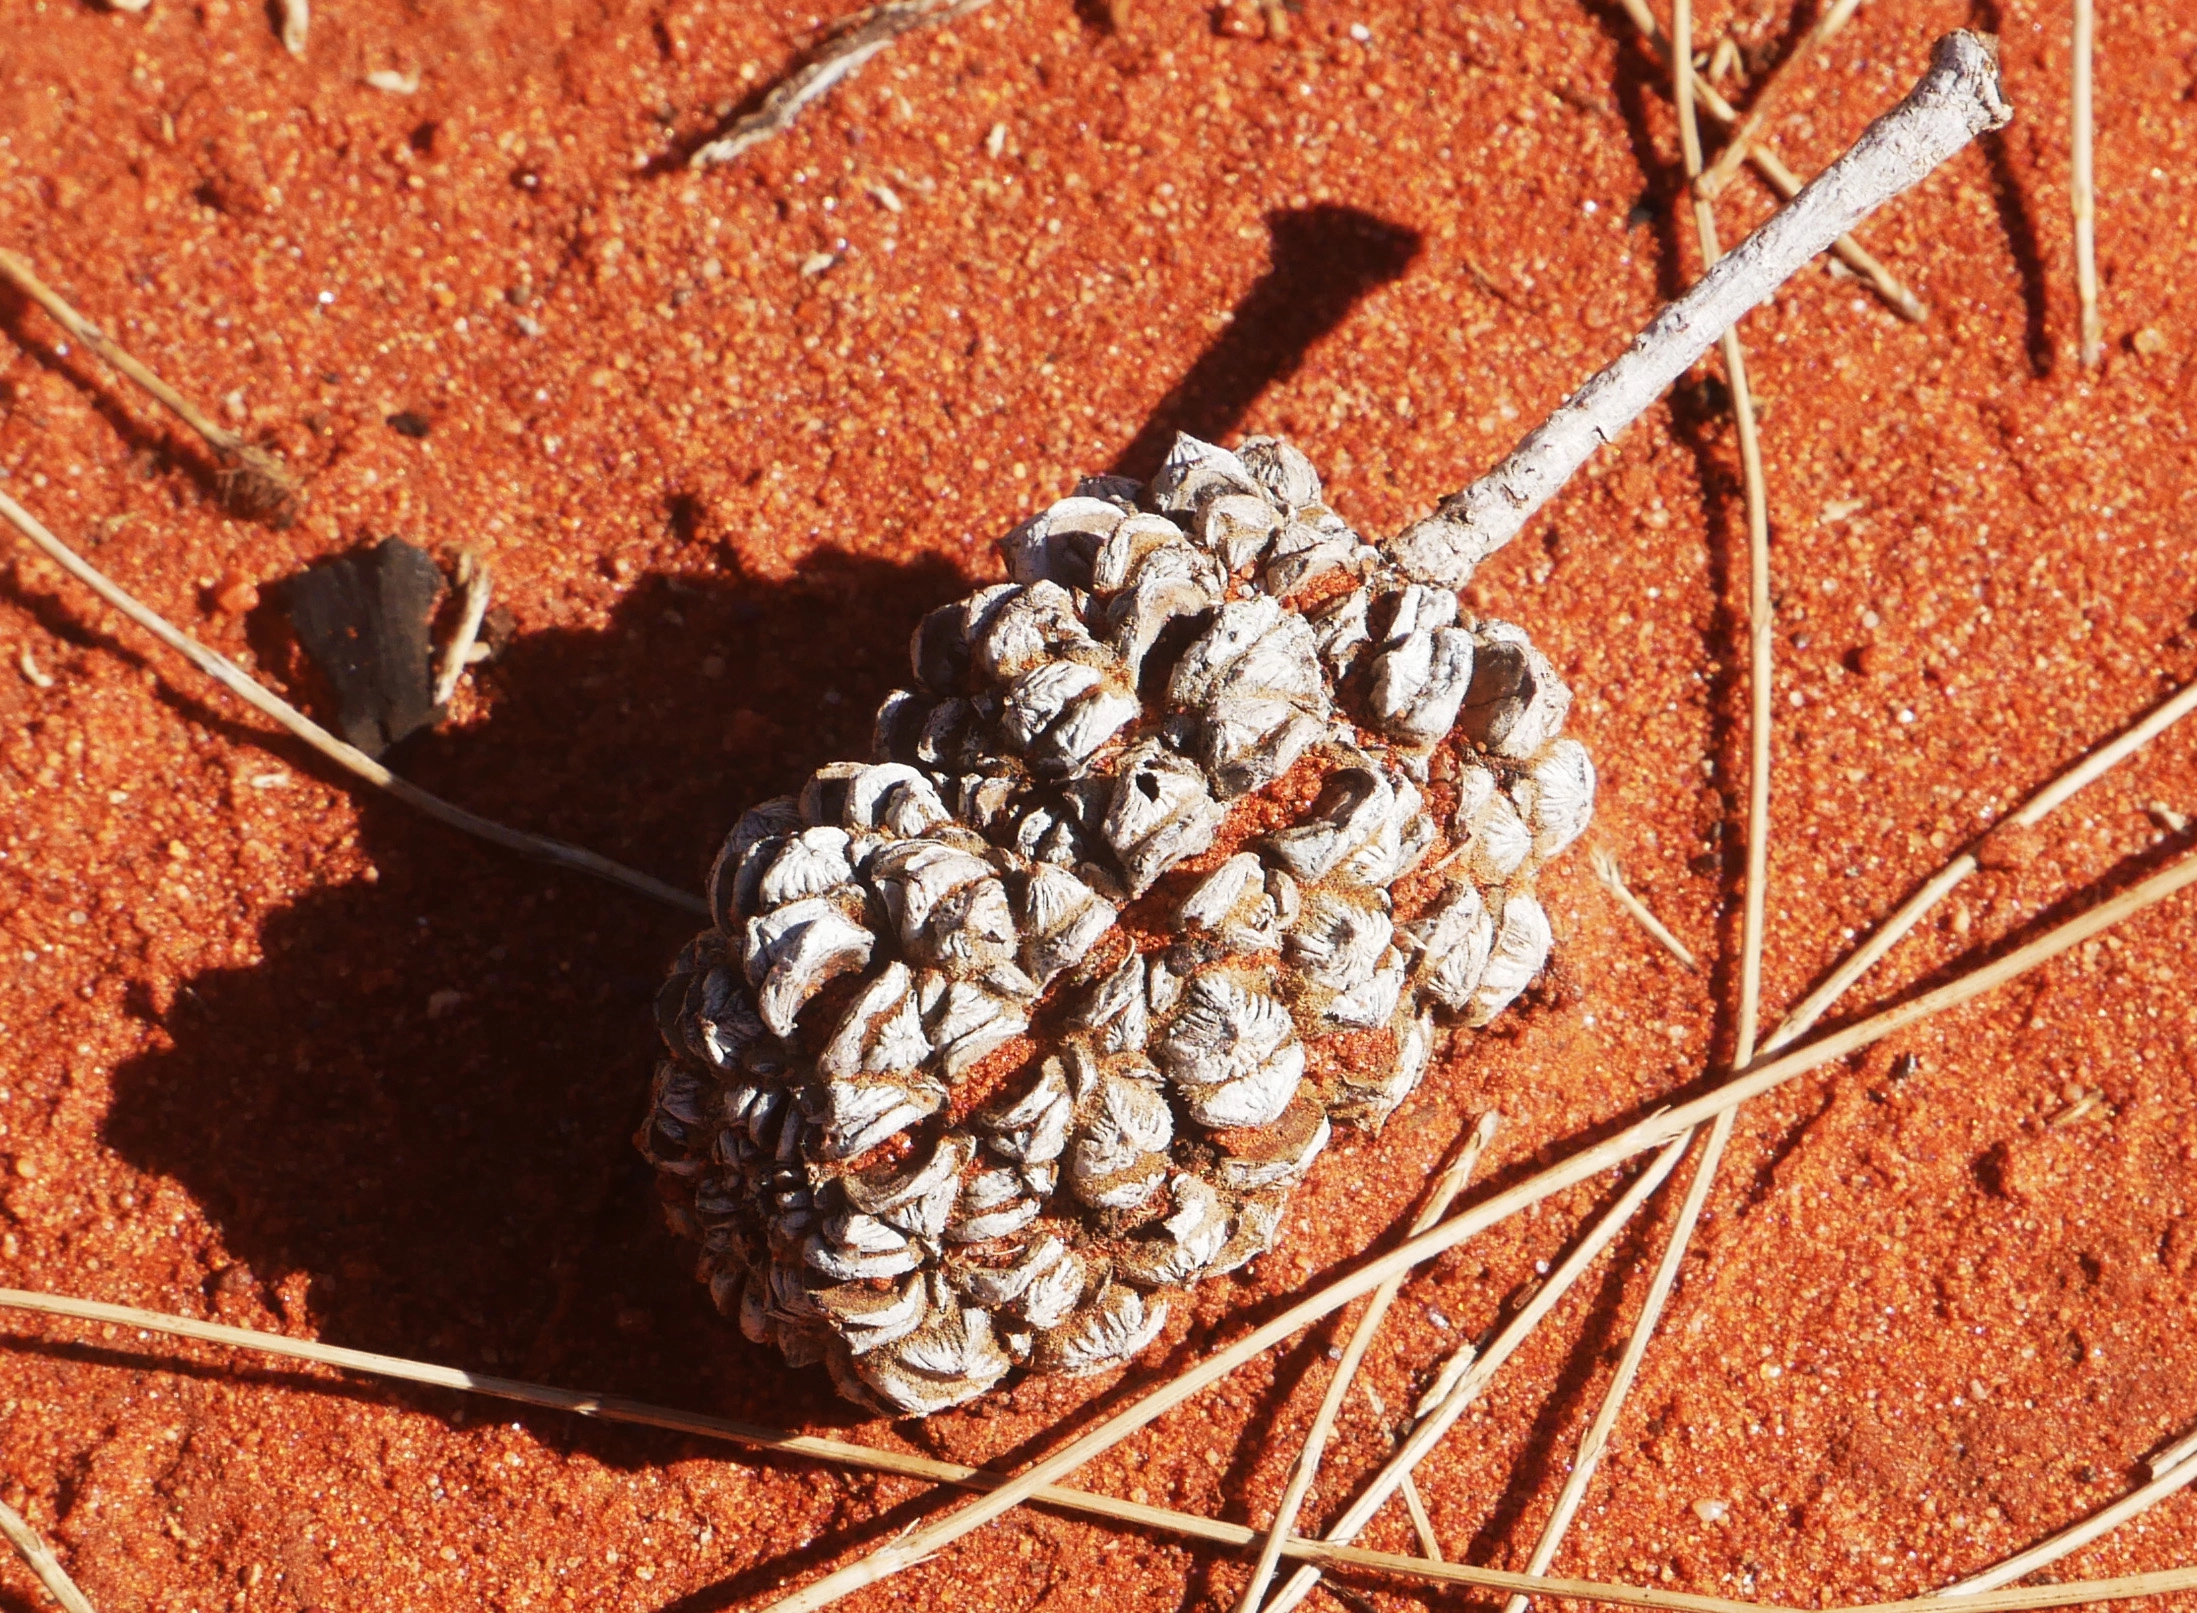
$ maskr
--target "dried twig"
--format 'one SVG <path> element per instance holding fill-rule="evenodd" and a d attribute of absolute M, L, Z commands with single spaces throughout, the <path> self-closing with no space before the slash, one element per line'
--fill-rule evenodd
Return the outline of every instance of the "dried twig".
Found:
<path fill-rule="evenodd" d="M 1266 1544 L 1239 1601 L 1240 1613 L 1256 1613 L 1280 1557 L 1282 1545 L 1294 1530 L 1298 1513 L 1317 1473 L 1327 1441 L 1350 1386 L 1379 1327 L 1402 1286 L 1402 1272 L 1378 1288 L 1357 1323 L 1323 1397 L 1276 1512 Z M 1496 1111 L 1485 1113 L 1433 1187 L 1410 1229 L 1413 1236 L 1423 1232 L 1440 1220 L 1469 1181 L 1500 1120 Z M 1431 1539 L 1430 1522 L 1425 1533 Z"/>
<path fill-rule="evenodd" d="M 887 0 L 839 24 L 825 43 L 798 68 L 772 88 L 756 111 L 734 121 L 722 135 L 693 151 L 688 166 L 700 168 L 727 163 L 791 128 L 803 110 L 859 69 L 903 34 L 957 19 L 985 5 L 989 0 Z"/>
<path fill-rule="evenodd" d="M 1613 439 L 1745 312 L 1766 300 L 1784 281 L 1877 207 L 1915 185 L 1979 134 L 2003 125 L 2012 114 L 2002 94 L 1995 54 L 1977 35 L 1957 31 L 1937 41 L 1930 70 L 1900 105 L 1872 124 L 1849 150 L 1654 319 L 1628 350 L 1577 390 L 1485 477 L 1443 501 L 1437 512 L 1390 539 L 1384 548 L 1402 569 L 1422 581 L 1458 587 L 1486 557 L 1511 539 L 1599 444 Z"/>
<path fill-rule="evenodd" d="M 2197 1459 L 2170 1465 L 2144 1485 L 2088 1517 L 1987 1570 L 1960 1581 L 1941 1593 L 1945 1598 L 1967 1597 L 1999 1588 L 2051 1564 L 2197 1481 Z"/>
<path fill-rule="evenodd" d="M 1759 129 L 1784 90 L 1843 27 L 1859 8 L 1860 0 L 1833 0 L 1793 51 L 1774 67 L 1754 96 L 1746 113 L 1731 127 L 1727 145 L 1697 179 L 1697 185 L 1708 197 L 1718 195 L 1742 162 L 1746 161 Z"/>
<path fill-rule="evenodd" d="M 1740 987 L 1734 1064 L 1743 1067 L 1753 1059 L 1758 1029 L 1766 899 L 1772 728 L 1772 608 L 1766 482 L 1748 372 L 1735 321 L 1719 338 L 1731 393 L 1742 463 L 1748 522 L 1750 685 L 1750 781 Z M 1693 93 L 1691 0 L 1674 0 L 1674 102 L 1677 108 L 1683 158 L 1690 180 L 1701 178 L 1703 155 Z M 1713 266 L 1721 256 L 1712 200 L 1696 185 L 1691 193 L 1698 243 L 1705 266 Z M 1722 1145 L 1713 1143 L 1704 1163 L 1712 1164 Z"/>
<path fill-rule="evenodd" d="M 1647 934 L 1661 945 L 1688 971 L 1699 973 L 1699 964 L 1693 955 L 1629 887 L 1613 854 L 1599 845 L 1589 851 L 1590 864 L 1598 881 Z"/>
<path fill-rule="evenodd" d="M 2103 342 L 2096 257 L 2095 224 L 2093 69 L 2095 27 L 2094 0 L 2073 0 L 2071 90 L 2071 197 L 2080 317 L 2081 363 L 2093 368 L 2103 360 Z"/>
<path fill-rule="evenodd" d="M 1423 1554 L 1430 1560 L 1438 1563 L 1445 1560 L 1431 1519 L 1419 1490 L 1411 1475 L 1406 1473 L 1400 1486 L 1401 1494 Z"/>
<path fill-rule="evenodd" d="M 1476 1357 L 1435 1409 L 1423 1416 L 1398 1450 L 1329 1529 L 1324 1538 L 1333 1543 L 1348 1543 L 1371 1521 L 1408 1476 L 1474 1402 L 1500 1369 L 1630 1221 L 1675 1165 L 1684 1148 L 1683 1140 L 1671 1142 L 1544 1280 L 1530 1299 Z M 1321 1569 L 1309 1564 L 1297 1571 L 1269 1605 L 1268 1613 L 1286 1613 L 1298 1606 L 1320 1581 Z"/>
<path fill-rule="evenodd" d="M 1538 1203 L 1799 1077 L 2021 976 L 2131 916 L 2197 883 L 2197 854 L 2189 855 L 2131 888 L 1960 978 L 1741 1073 L 1700 1097 L 1650 1116 L 1466 1210 L 1309 1296 L 1122 1410 L 983 1498 L 919 1530 L 902 1543 L 849 1565 L 772 1606 L 780 1613 L 807 1613 L 911 1566 L 1029 1498 L 1036 1490 L 1073 1471 L 1268 1348 L 1375 1288 L 1391 1274 L 1421 1263 Z"/>
<path fill-rule="evenodd" d="M 1960 853 L 1927 882 L 1792 1012 L 1765 1045 L 1771 1051 L 1788 1044 L 1806 1032 L 1850 986 L 1871 968 L 1939 902 L 1980 868 L 1979 852 L 1990 836 L 1989 832 Z M 2172 694 L 2116 739 L 2092 752 L 2037 791 L 1990 833 L 2030 829 L 2089 784 L 2197 708 L 2197 682 Z"/>
<path fill-rule="evenodd" d="M 2197 1458 L 2197 1433 L 2193 1433 L 2177 1441 L 2147 1460 L 2147 1470 L 2154 1479 L 2165 1476 L 2169 1471 Z"/>
<path fill-rule="evenodd" d="M 1469 1370 L 1478 1358 L 1478 1344 L 1467 1342 L 1454 1351 L 1442 1362 L 1414 1409 L 1414 1416 L 1422 1419 L 1432 1414 L 1447 1398 L 1465 1372 Z"/>
<path fill-rule="evenodd" d="M 1728 1110 L 1711 1123 L 1705 1144 L 1649 1290 L 1595 1419 L 1582 1439 L 1557 1501 L 1529 1560 L 1528 1572 L 1543 1573 L 1552 1561 L 1605 1452 L 1618 1415 L 1634 1381 L 1682 1263 L 1731 1132 L 1736 1111 Z M 1530 1598 L 1518 1593 L 1507 1602 L 1504 1613 L 1525 1613 Z"/>
<path fill-rule="evenodd" d="M 1711 1150 L 1697 1170 L 1679 1223 L 1593 1427 L 1585 1438 L 1543 1536 L 1528 1564 L 1529 1572 L 1545 1572 L 1606 1445 L 1611 1425 L 1631 1382 L 1695 1220 L 1733 1111 L 1726 1111 L 1711 1134 Z M 1765 1040 L 1765 1050 L 1776 1051 L 1802 1034 L 1932 906 L 1978 866 L 1973 852 L 1963 852 L 1802 1004 Z M 2087 784 L 2136 751 L 2197 705 L 2197 684 L 2169 698 L 2127 732 L 2060 775 L 2009 817 L 2009 824 L 2031 827 Z M 2162 1450 L 2148 1465 L 2153 1480 L 2163 1479 L 2180 1464 L 2197 1459 L 2197 1433 Z M 1514 1598 L 1504 1613 L 1522 1613 L 1523 1598 Z M 2197 1466 L 2182 1481 L 2197 1476 Z"/>
<path fill-rule="evenodd" d="M 601 1420 L 717 1438 L 751 1449 L 978 1490 L 1004 1482 L 999 1475 L 910 1453 L 802 1435 L 612 1396 L 586 1394 L 119 1305 L 0 1288 L 0 1307 L 252 1350 L 376 1377 L 474 1393 Z M 1591 1581 L 1539 1577 L 1292 1539 L 1287 1555 L 1332 1566 L 1374 1570 L 1414 1579 L 1651 1609 L 1661 1613 L 1794 1613 L 1777 1607 L 1681 1592 Z M 1263 1534 L 1245 1526 L 1064 1487 L 1046 1487 L 1032 1498 L 1045 1505 L 1241 1550 L 1259 1544 Z M 2110 1599 L 2165 1594 L 2197 1586 L 2197 1568 L 1988 1594 L 1961 1601 L 1958 1613 L 2000 1613 Z M 1929 1597 L 1887 1604 L 1816 1610 L 1807 1613 L 1944 1613 L 1939 1600 Z"/>
<path fill-rule="evenodd" d="M 1740 988 L 1734 1063 L 1742 1067 L 1753 1058 L 1758 1026 L 1766 895 L 1772 724 L 1772 626 L 1766 483 L 1748 373 L 1735 321 L 1719 338 L 1731 393 L 1742 463 L 1748 521 L 1750 684 L 1750 783 Z M 1691 0 L 1673 0 L 1674 93 L 1684 162 L 1690 180 L 1699 181 L 1703 172 L 1703 150 L 1695 111 Z M 1690 190 L 1698 243 L 1705 265 L 1713 266 L 1722 255 L 1711 199 L 1697 183 Z"/>
<path fill-rule="evenodd" d="M 10 251 L 0 250 L 0 276 L 43 308 L 60 325 L 114 369 L 148 393 L 207 443 L 221 467 L 222 498 L 233 513 L 286 526 L 294 519 L 303 501 L 303 486 L 278 457 L 215 422 L 141 362 L 123 350 L 42 281 L 24 258 Z"/>
<path fill-rule="evenodd" d="M 0 1530 L 48 1592 L 69 1613 L 96 1613 L 93 1605 L 77 1586 L 40 1537 L 14 1509 L 0 1501 Z"/>
<path fill-rule="evenodd" d="M 461 592 L 461 617 L 443 655 L 432 695 L 432 704 L 438 708 L 447 706 L 470 659 L 489 605 L 492 584 L 488 563 L 472 550 L 464 550 L 458 556 L 456 580 Z"/>
<path fill-rule="evenodd" d="M 708 916 L 701 898 L 579 847 L 507 827 L 462 809 L 404 780 L 361 751 L 330 734 L 226 659 L 178 630 L 86 562 L 11 497 L 0 492 L 0 514 L 42 552 L 97 595 L 234 694 L 347 771 L 428 816 L 465 833 L 558 866 L 590 874 L 697 916 Z"/>
<path fill-rule="evenodd" d="M 1734 1063 L 1744 1068 L 1755 1056 L 1760 1007 L 1761 963 L 1765 930 L 1771 753 L 1773 659 L 1766 484 L 1746 365 L 1734 324 L 1719 338 L 1731 389 L 1745 484 L 1749 533 L 1750 769 L 1746 888 Z M 1530 1569 L 1541 1572 L 1552 1562 L 1599 1463 L 1657 1326 L 1733 1129 L 1737 1110 L 1724 1110 L 1708 1127 L 1690 1187 L 1626 1347 L 1530 1560 Z M 1721 255 L 1710 187 L 1703 185 L 1703 152 L 1696 115 L 1691 0 L 1675 0 L 1672 36 L 1673 91 L 1700 252 L 1708 265 Z M 1804 48 L 1812 48 L 1845 20 L 1835 6 Z M 1751 142 L 1752 128 L 1739 130 L 1732 150 L 1742 153 Z M 1504 1613 L 1526 1613 L 1528 1598 L 1514 1595 Z M 1848 15 L 1857 0 L 1839 0 Z"/>
<path fill-rule="evenodd" d="M 1412 1476 L 1406 1473 L 1401 1486 L 1401 1494 L 1417 1535 L 1423 1555 L 1435 1562 L 1443 1562 L 1445 1558 L 1424 1501 Z M 1376 1416 L 1385 1422 L 1388 1416 L 1387 1406 L 1371 1381 L 1360 1380 L 1361 1390 Z"/>
<path fill-rule="evenodd" d="M 1841 234 L 1832 244 L 1831 251 L 1903 317 L 1918 324 L 1927 318 L 1928 308 L 1876 258 L 1861 247 L 1851 234 Z M 1803 188 L 1801 180 L 1768 146 L 1751 140 L 1744 145 L 1745 157 L 1782 200 L 1790 201 Z M 1643 0 L 1618 0 L 1640 35 L 1667 63 L 1673 59 L 1668 39 Z M 1692 81 L 1702 109 L 1727 129 L 1737 123 L 1739 115 L 1710 82 L 1696 72 Z"/>

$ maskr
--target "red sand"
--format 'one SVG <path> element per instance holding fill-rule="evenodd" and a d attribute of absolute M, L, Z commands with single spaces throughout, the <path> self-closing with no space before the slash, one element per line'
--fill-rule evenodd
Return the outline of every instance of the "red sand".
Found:
<path fill-rule="evenodd" d="M 860 748 L 918 613 L 994 572 L 988 538 L 1126 448 L 1195 363 L 1197 380 L 1156 425 L 1290 433 L 1364 530 L 1381 533 L 1484 466 L 1683 282 L 1672 120 L 1613 11 L 1309 1 L 1286 45 L 1224 36 L 1201 7 L 1134 0 L 1125 19 L 1016 0 L 898 47 L 783 140 L 727 172 L 652 167 L 776 76 L 812 22 L 801 10 L 688 3 L 438 7 L 328 0 L 296 64 L 255 3 L 157 0 L 139 17 L 29 0 L 0 59 L 0 212 L 7 241 L 169 378 L 280 445 L 313 479 L 307 517 L 286 533 L 225 519 L 196 450 L 33 311 L 0 306 L 0 484 L 192 631 L 287 680 L 295 668 L 259 584 L 384 533 L 487 552 L 518 637 L 401 768 L 459 802 L 691 883 L 739 807 Z M 649 992 L 688 923 L 612 890 L 524 865 L 353 792 L 15 547 L 0 602 L 2 1280 L 1008 1464 L 1127 1384 L 1040 1387 L 924 1425 L 870 1426 L 711 1315 L 627 1142 L 650 1063 Z M 1748 1109 L 1683 1286 L 1558 1570 L 1808 1605 L 1911 1594 L 1988 1563 L 2125 1491 L 2147 1452 L 2197 1425 L 2197 1123 L 2186 897 L 2010 989 Z M 2197 29 L 2166 0 L 2105 8 L 2099 72 L 2106 367 L 2077 370 L 2065 186 L 2065 8 L 1991 3 L 2021 119 L 1864 232 L 1936 310 L 1919 330 L 1820 268 L 1747 323 L 1771 457 L 1780 605 L 1772 1017 L 1964 838 L 2197 668 L 2190 530 Z M 12 1316 L 0 1360 L 0 1482 L 105 1609 L 732 1607 L 882 1541 L 937 1501 L 919 1486 L 298 1371 L 134 1334 Z M 1578 689 L 1574 724 L 1604 769 L 1597 837 L 1689 944 L 1728 960 L 1738 913 L 1737 460 L 1715 382 L 1696 381 L 1632 432 L 1474 585 L 1475 606 L 1526 622 Z M 1604 898 L 1575 852 L 1544 885 L 1562 941 L 1557 989 L 1445 1059 L 1381 1139 L 1342 1138 L 1295 1201 L 1286 1247 L 1207 1291 L 1132 1376 L 1148 1382 L 1398 1226 L 1470 1117 L 1499 1104 L 1496 1179 L 1686 1085 L 1731 1038 L 1732 969 L 1681 974 Z M 1513 1566 L 1529 1551 L 1659 1242 L 1650 1228 L 1585 1283 L 1420 1476 L 1450 1555 Z M 1882 1003 L 2179 849 L 2144 809 L 2197 810 L 2190 735 L 2177 733 L 2079 800 L 2024 861 L 1983 874 L 1861 994 Z M 1214 1552 L 1023 1511 L 856 1605 L 1222 1608 L 1243 1570 Z M 1234 1377 L 1083 1476 L 1094 1487 L 1263 1523 L 1324 1381 L 1328 1329 Z M 1480 1333 L 1599 1200 L 1582 1191 L 1465 1248 L 1407 1290 L 1368 1368 L 1388 1415 L 1354 1397 L 1309 1516 L 1332 1516 L 1443 1352 Z M 1792 93 L 1776 137 L 1796 167 L 1818 166 L 1903 89 L 1957 9 L 1879 0 Z M 2182 1497 L 2060 1566 L 2071 1577 L 2197 1561 L 2197 1505 Z M 1773 60 L 1812 13 L 1711 4 L 1700 33 Z M 423 71 L 410 98 L 362 86 L 376 68 Z M 1357 1605 L 1420 1605 L 1408 1588 L 1368 1579 Z M 2047 1124 L 2088 1088 L 2104 1102 L 2079 1124 Z M 1395 1508 L 1368 1541 L 1409 1549 Z M 1727 229 L 1765 208 L 1743 180 Z"/>

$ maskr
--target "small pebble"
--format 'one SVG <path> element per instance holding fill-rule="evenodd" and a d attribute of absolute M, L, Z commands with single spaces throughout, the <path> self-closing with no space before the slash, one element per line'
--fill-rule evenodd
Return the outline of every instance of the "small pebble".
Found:
<path fill-rule="evenodd" d="M 1722 1522 L 1729 1514 L 1729 1504 L 1721 1499 L 1703 1498 L 1692 1503 L 1694 1511 L 1704 1524 L 1714 1524 Z"/>
<path fill-rule="evenodd" d="M 223 573 L 217 582 L 212 602 L 222 614 L 233 616 L 247 614 L 259 604 L 258 590 L 255 582 L 240 569 L 232 568 Z"/>

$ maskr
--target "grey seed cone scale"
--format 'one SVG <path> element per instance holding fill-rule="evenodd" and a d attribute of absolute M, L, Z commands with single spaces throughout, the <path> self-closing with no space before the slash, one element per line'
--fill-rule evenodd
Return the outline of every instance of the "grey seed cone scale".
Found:
<path fill-rule="evenodd" d="M 1125 1361 L 1154 1338 L 1182 1290 L 1270 1248 L 1289 1194 L 1343 1123 L 1376 1128 L 1417 1083 L 1445 1026 L 1485 1026 L 1540 972 L 1552 941 L 1534 879 L 1589 821 L 1595 773 L 1583 748 L 1561 734 L 1570 691 L 1520 628 L 1463 614 L 1452 591 L 1409 582 L 1329 509 L 1305 456 L 1270 437 L 1228 452 L 1183 436 L 1152 484 L 1095 477 L 1002 540 L 1011 580 L 932 612 L 910 644 L 914 684 L 881 704 L 872 760 L 821 768 L 800 791 L 750 810 L 730 834 L 709 882 L 713 925 L 684 950 L 657 1004 L 667 1048 L 638 1144 L 658 1170 L 671 1225 L 700 1244 L 700 1273 L 722 1309 L 797 1365 L 822 1361 L 849 1399 L 921 1416 L 981 1395 L 1017 1368 L 1085 1374 Z"/>

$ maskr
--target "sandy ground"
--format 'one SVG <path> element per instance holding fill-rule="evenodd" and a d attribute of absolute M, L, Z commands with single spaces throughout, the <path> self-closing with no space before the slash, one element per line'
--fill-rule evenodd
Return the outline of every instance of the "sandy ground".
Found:
<path fill-rule="evenodd" d="M 298 63 L 255 3 L 156 0 L 143 16 L 19 0 L 0 50 L 0 234 L 140 355 L 310 474 L 307 514 L 284 532 L 224 516 L 204 456 L 29 307 L 0 301 L 0 482 L 131 589 L 280 685 L 303 682 L 269 586 L 308 561 L 390 535 L 489 556 L 516 635 L 398 765 L 456 801 L 693 885 L 738 810 L 862 749 L 917 616 L 998 571 L 989 540 L 1090 469 L 1150 469 L 1173 429 L 1293 436 L 1364 531 L 1386 532 L 1483 468 L 1694 272 L 1669 109 L 1614 8 L 1307 2 L 1286 43 L 1235 36 L 1199 6 L 1132 0 L 1125 15 L 1016 0 L 897 47 L 785 139 L 729 170 L 689 175 L 677 159 L 780 74 L 817 21 L 799 8 L 621 0 L 491 8 L 326 0 Z M 1341 1138 L 1298 1194 L 1283 1247 L 1220 1283 L 1124 1378 L 1023 1390 L 925 1425 L 869 1423 L 713 1316 L 628 1141 L 650 1066 L 649 994 L 688 924 L 629 895 L 523 864 L 367 799 L 14 546 L 0 593 L 0 1279 L 988 1462 L 1022 1461 L 1390 1234 L 1473 1116 L 1500 1108 L 1494 1183 L 1690 1087 L 1730 1045 L 1741 852 L 1737 457 L 1718 379 L 1702 369 L 1474 582 L 1471 605 L 1525 623 L 1563 668 L 1604 781 L 1595 839 L 1713 970 L 1679 972 L 1606 899 L 1577 851 L 1545 880 L 1560 964 L 1529 1010 L 1454 1046 L 1382 1136 Z M 2106 7 L 2100 64 L 2104 368 L 2075 364 L 2062 6 L 1879 0 L 1789 96 L 1775 142 L 1810 172 L 1905 90 L 1935 33 L 1970 20 L 2002 32 L 2018 118 L 1863 232 L 1934 309 L 1917 328 L 1819 265 L 1746 324 L 1766 423 L 1778 574 L 1777 809 L 1766 991 L 1774 1018 L 1956 846 L 2197 669 L 2191 502 L 2197 26 L 2169 0 Z M 2027 980 L 1748 1108 L 1677 1299 L 1558 1570 L 1810 1606 L 1916 1593 L 2003 1556 L 2130 1488 L 2146 1455 L 2197 1424 L 2197 1122 L 2186 896 Z M 882 1541 L 937 1502 L 923 1487 L 320 1375 L 123 1331 L 11 1316 L 0 1356 L 0 1492 L 48 1535 L 102 1609 L 732 1608 Z M 1450 1555 L 1510 1567 L 1529 1552 L 1662 1241 L 1654 1215 L 1570 1298 L 1420 1476 Z M 1854 1012 L 1950 974 L 2187 849 L 2152 804 L 2197 813 L 2190 738 L 2177 733 L 2084 796 L 2019 856 L 1983 873 L 1864 987 Z M 856 1606 L 1222 1608 L 1244 1570 L 1216 1553 L 1024 1510 Z M 1263 1524 L 1340 1339 L 1330 1328 L 1246 1369 L 1082 1476 L 1117 1493 Z M 1446 1350 L 1481 1334 L 1612 1191 L 1605 1183 L 1471 1243 L 1406 1290 L 1349 1408 L 1311 1517 L 1336 1512 Z M 2197 1505 L 2179 1498 L 2058 1568 L 2073 1577 L 2197 1561 Z M 1700 19 L 1759 71 L 1812 13 L 1750 0 Z M 1407 1587 L 1365 1579 L 1353 1607 L 1420 1605 Z M 1723 209 L 1734 233 L 1768 205 L 1745 179 Z M 365 86 L 376 69 L 421 75 L 410 96 Z M 0 1606 L 39 1604 L 11 1560 Z M 1368 1542 L 1411 1549 L 1393 1507 Z"/>

